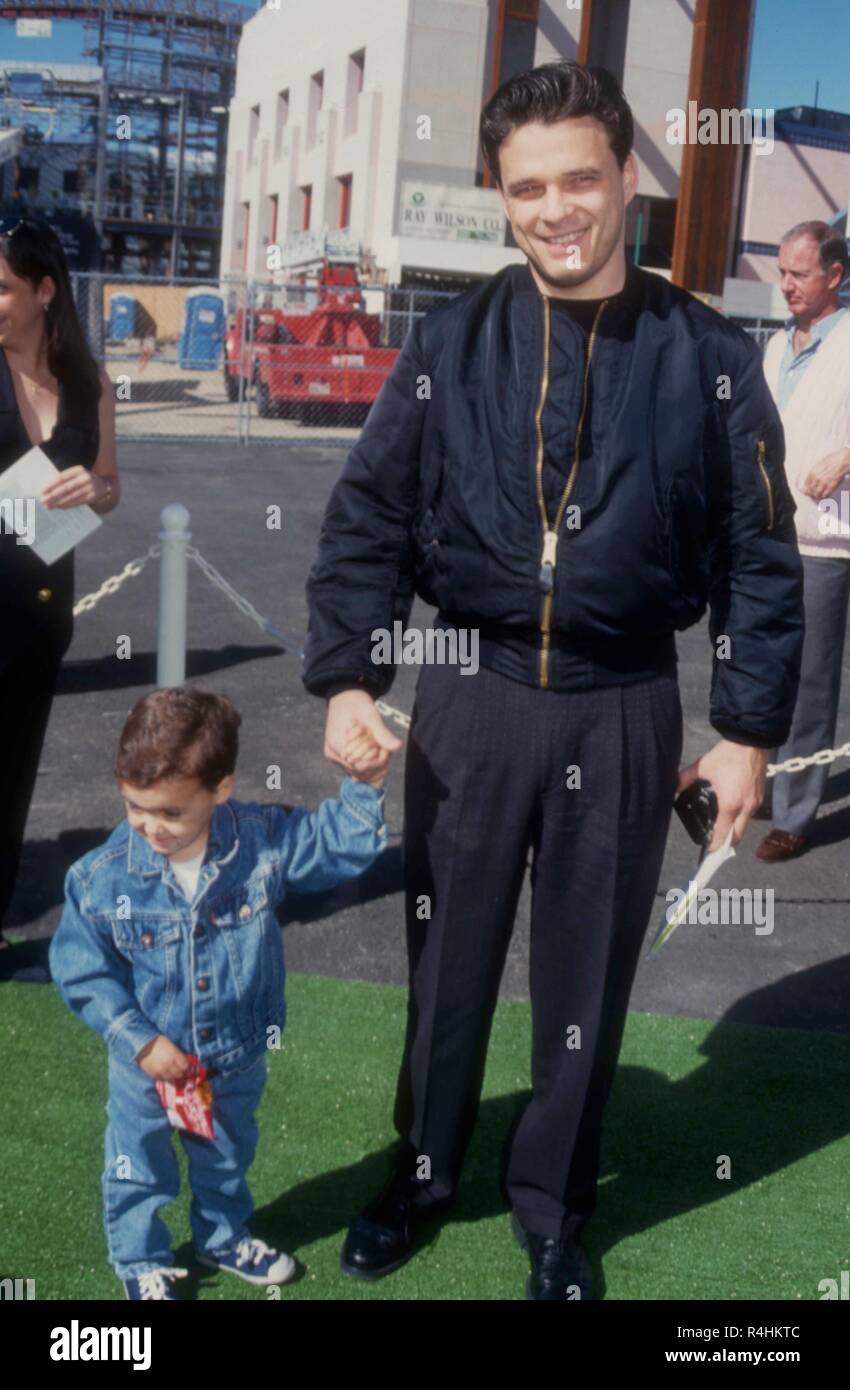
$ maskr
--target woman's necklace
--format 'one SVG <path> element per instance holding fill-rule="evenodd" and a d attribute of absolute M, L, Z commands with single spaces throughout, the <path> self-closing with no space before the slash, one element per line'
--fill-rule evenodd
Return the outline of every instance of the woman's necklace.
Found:
<path fill-rule="evenodd" d="M 39 392 L 52 392 L 51 386 L 36 382 L 25 376 L 19 370 L 13 369 L 23 383 L 30 396 L 34 397 Z"/>

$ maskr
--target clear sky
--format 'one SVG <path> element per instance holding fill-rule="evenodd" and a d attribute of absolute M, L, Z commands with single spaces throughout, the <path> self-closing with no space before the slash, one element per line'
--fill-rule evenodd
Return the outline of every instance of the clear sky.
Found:
<path fill-rule="evenodd" d="M 850 114 L 850 0 L 757 0 L 750 83 L 745 100 L 750 107 L 773 108 L 813 103 L 816 80 L 820 80 L 819 106 Z M 82 62 L 82 24 L 65 21 L 54 23 L 54 35 L 51 39 L 16 38 L 14 20 L 0 20 L 0 52 L 5 58 L 31 61 Z M 253 12 L 257 7 L 256 0 L 236 0 Z M 676 5 L 679 0 L 664 0 L 665 4 Z"/>
<path fill-rule="evenodd" d="M 850 0 L 757 0 L 750 77 L 746 103 L 751 108 L 778 108 L 814 104 L 815 81 L 820 80 L 818 107 L 850 114 Z"/>

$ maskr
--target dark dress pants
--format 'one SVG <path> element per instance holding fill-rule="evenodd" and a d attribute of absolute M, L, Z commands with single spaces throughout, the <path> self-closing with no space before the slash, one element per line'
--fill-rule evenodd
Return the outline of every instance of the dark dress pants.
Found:
<path fill-rule="evenodd" d="M 843 558 L 802 556 L 804 573 L 805 631 L 800 680 L 791 731 L 787 743 L 773 755 L 772 760 L 778 763 L 797 756 L 809 756 L 819 750 L 834 747 L 841 689 L 842 667 L 850 592 L 850 561 Z M 773 784 L 772 817 L 776 828 L 795 835 L 810 836 L 824 794 L 830 769 L 829 765 L 815 764 L 799 773 L 778 773 Z"/>
<path fill-rule="evenodd" d="M 43 653 L 23 645 L 5 653 L 0 652 L 0 726 L 4 731 L 5 750 L 0 762 L 0 932 L 14 892 L 24 835 L 62 654 L 46 648 Z"/>
<path fill-rule="evenodd" d="M 406 763 L 404 846 L 410 989 L 406 1040 L 396 1096 L 395 1121 L 409 1159 L 427 1155 L 430 1161 L 429 1201 L 453 1193 L 474 1126 L 494 1009 L 526 865 L 531 852 L 530 990 L 532 1009 L 532 1095 L 513 1137 L 506 1183 L 512 1206 L 527 1231 L 555 1237 L 577 1234 L 595 1207 L 602 1117 L 614 1074 L 642 943 L 655 901 L 682 748 L 682 714 L 675 674 L 640 683 L 566 694 L 524 685 L 483 668 L 464 676 L 458 666 L 424 666 L 417 689 Z M 424 915 L 422 896 L 429 898 L 430 917 Z"/>

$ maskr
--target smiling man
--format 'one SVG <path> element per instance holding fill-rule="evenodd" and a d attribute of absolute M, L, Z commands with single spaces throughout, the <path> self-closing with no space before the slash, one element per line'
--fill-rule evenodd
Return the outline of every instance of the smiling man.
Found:
<path fill-rule="evenodd" d="M 531 862 L 532 1095 L 513 1132 L 504 1180 L 516 1235 L 532 1261 L 527 1296 L 541 1301 L 591 1296 L 591 1270 L 577 1237 L 595 1208 L 602 1119 L 621 1043 L 631 988 L 656 892 L 674 793 L 699 775 L 713 782 L 720 807 L 714 842 L 739 839 L 761 796 L 767 750 L 786 737 L 793 707 L 802 643 L 802 585 L 779 421 L 752 340 L 689 294 L 625 262 L 624 215 L 637 187 L 631 113 L 615 79 L 605 71 L 559 62 L 515 77 L 499 89 L 481 114 L 481 144 L 527 264 L 512 265 L 416 322 L 331 496 L 308 589 L 311 617 L 304 680 L 309 691 L 329 698 L 324 753 L 345 768 L 381 768 L 401 745 L 374 709 L 394 673 L 370 661 L 371 631 L 408 618 L 414 591 L 437 608 L 439 626 L 479 629 L 479 671 L 466 681 L 456 666 L 424 666 L 418 682 L 405 768 L 404 862 L 411 1000 L 394 1117 L 402 1143 L 386 1189 L 354 1220 L 342 1253 L 342 1268 L 355 1278 L 380 1278 L 411 1258 L 422 1225 L 451 1206 L 474 1127 L 493 1012 L 527 862 Z M 709 717 L 721 740 L 681 773 L 682 715 L 677 683 L 675 632 L 696 623 L 710 601 L 715 650 Z M 359 756 L 348 763 L 342 748 L 358 734 Z"/>
<path fill-rule="evenodd" d="M 528 258 L 535 281 L 543 294 L 585 301 L 618 293 L 623 287 L 625 261 L 623 249 L 624 210 L 635 194 L 638 176 L 634 155 L 625 150 L 625 131 L 616 132 L 617 148 L 612 147 L 605 126 L 593 116 L 579 116 L 571 120 L 568 156 L 561 122 L 548 126 L 535 121 L 512 129 L 500 144 L 498 159 L 503 173 L 499 188 L 518 245 Z M 547 177 L 547 171 L 558 167 L 561 171 L 556 181 Z"/>

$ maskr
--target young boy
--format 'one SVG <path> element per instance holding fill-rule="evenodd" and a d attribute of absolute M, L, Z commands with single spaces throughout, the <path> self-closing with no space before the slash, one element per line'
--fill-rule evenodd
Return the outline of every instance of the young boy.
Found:
<path fill-rule="evenodd" d="M 86 854 L 67 872 L 65 908 L 50 950 L 51 971 L 66 1004 L 106 1040 L 109 1059 L 109 1101 L 102 1186 L 109 1257 L 129 1299 L 175 1300 L 173 1281 L 188 1272 L 174 1267 L 170 1236 L 158 1210 L 177 1196 L 180 1180 L 169 1120 L 155 1082 L 179 1083 L 190 1075 L 190 1053 L 208 1070 L 214 1139 L 178 1130 L 188 1159 L 193 1240 L 199 1261 L 260 1285 L 284 1283 L 295 1273 L 294 1261 L 250 1236 L 246 1225 L 254 1207 L 245 1177 L 258 1141 L 255 1114 L 265 1083 L 267 1049 L 276 1042 L 285 1019 L 283 948 L 274 912 L 289 890 L 323 890 L 364 871 L 385 845 L 383 775 L 342 781 L 340 800 L 324 800 L 316 811 L 233 801 L 240 717 L 227 697 L 190 688 L 158 689 L 136 703 L 122 731 L 115 769 L 127 816 L 102 846 Z M 348 746 L 354 766 L 363 738 Z"/>

